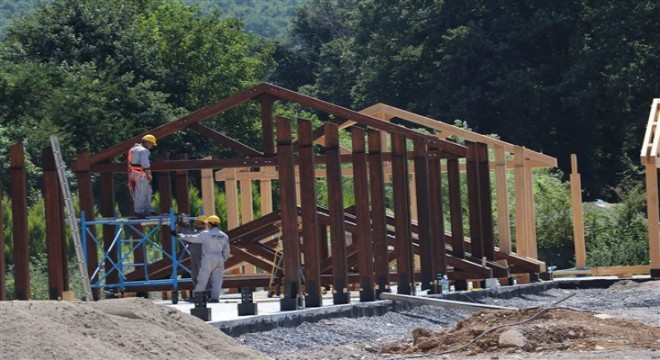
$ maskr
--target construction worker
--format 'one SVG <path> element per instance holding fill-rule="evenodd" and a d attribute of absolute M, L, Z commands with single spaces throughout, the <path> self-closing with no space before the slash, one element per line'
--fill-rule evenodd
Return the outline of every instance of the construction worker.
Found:
<path fill-rule="evenodd" d="M 207 302 L 212 303 L 218 303 L 223 279 L 224 264 L 230 255 L 230 247 L 227 235 L 218 228 L 221 219 L 216 215 L 212 215 L 207 218 L 210 228 L 197 234 L 178 234 L 176 230 L 172 234 L 178 236 L 183 240 L 189 242 L 202 244 L 202 257 L 201 266 L 194 291 L 196 293 L 204 293 L 207 287 L 207 283 L 211 280 L 211 295 Z"/>
<path fill-rule="evenodd" d="M 188 245 L 188 251 L 190 256 L 191 262 L 191 274 L 193 285 L 195 287 L 197 283 L 197 279 L 201 265 L 202 255 L 202 244 L 198 243 L 190 242 Z M 193 226 L 194 230 L 188 233 L 191 234 L 197 234 L 203 231 L 208 229 L 207 217 L 203 215 L 199 215 L 196 219 Z"/>
<path fill-rule="evenodd" d="M 152 179 L 152 174 L 150 169 L 151 165 L 149 157 L 150 151 L 156 144 L 156 139 L 152 134 L 147 134 L 142 139 L 141 143 L 136 143 L 129 151 L 127 156 L 128 160 L 129 183 L 129 187 L 133 196 L 135 217 L 143 218 L 148 216 L 157 215 L 151 205 L 152 190 L 150 182 Z"/>

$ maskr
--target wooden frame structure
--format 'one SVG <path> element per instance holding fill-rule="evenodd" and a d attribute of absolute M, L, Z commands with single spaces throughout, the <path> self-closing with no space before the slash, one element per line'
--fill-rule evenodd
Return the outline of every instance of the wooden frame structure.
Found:
<path fill-rule="evenodd" d="M 242 224 L 228 230 L 233 253 L 226 266 L 245 262 L 266 270 L 273 268 L 278 239 L 283 243 L 283 310 L 296 309 L 298 296 L 305 296 L 307 306 L 320 306 L 321 287 L 332 288 L 335 304 L 347 303 L 349 284 L 359 284 L 363 301 L 373 300 L 379 292 L 388 291 L 390 282 L 397 282 L 399 293 L 409 294 L 414 292 L 416 281 L 432 293 L 437 291 L 436 274 L 447 274 L 459 290 L 466 287 L 466 280 L 509 276 L 511 272 L 537 273 L 544 270 L 543 262 L 494 248 L 490 196 L 490 167 L 486 142 L 479 138 L 465 146 L 385 121 L 381 118 L 341 107 L 270 84 L 260 84 L 174 121 L 148 131 L 162 141 L 179 130 L 190 129 L 238 152 L 241 157 L 220 159 L 187 159 L 181 155 L 171 161 L 165 153 L 152 163 L 152 171 L 158 172 L 161 203 L 168 204 L 173 197 L 169 177 L 174 174 L 175 198 L 181 211 L 188 210 L 187 171 L 221 169 L 235 173 L 235 169 L 250 167 L 277 176 L 279 187 L 279 208 L 250 221 L 250 207 L 245 203 L 241 208 L 247 215 Z M 141 134 L 96 154 L 82 150 L 71 168 L 77 177 L 80 207 L 91 218 L 93 214 L 92 174 L 100 174 L 101 216 L 111 218 L 115 203 L 112 174 L 125 172 L 125 164 L 111 161 L 124 153 L 145 134 Z M 250 101 L 261 105 L 262 147 L 255 150 L 201 123 Z M 57 186 L 48 185 L 44 188 L 47 208 L 57 213 L 47 223 L 49 272 L 52 298 L 61 296 L 67 285 L 63 278 L 66 261 L 55 249 L 63 246 L 62 209 Z M 282 117 L 273 118 L 274 101 L 294 102 L 334 118 L 314 130 L 308 120 L 297 119 L 297 132 L 292 131 L 293 121 Z M 224 287 L 268 286 L 269 274 L 226 276 Z M 352 164 L 356 204 L 345 209 L 342 190 L 344 164 Z M 529 175 L 526 159 L 543 162 L 550 158 L 516 147 L 516 164 L 523 182 Z M 314 191 L 316 172 L 323 170 L 328 180 L 328 208 L 318 205 Z M 385 213 L 385 163 L 390 163 L 394 192 L 394 214 Z M 445 233 L 441 202 L 441 185 L 448 188 L 451 233 Z M 461 166 L 465 167 L 468 186 L 468 214 L 463 214 L 459 180 Z M 168 275 L 166 260 L 158 260 L 150 266 L 152 279 Z M 352 150 L 339 147 L 339 130 L 351 131 Z M 96 269 L 98 261 L 94 244 L 87 243 L 88 268 Z M 463 237 L 463 216 L 470 216 L 471 239 Z M 53 168 L 44 167 L 45 184 L 53 181 Z M 322 142 L 324 152 L 314 153 L 312 144 Z M 145 286 L 141 291 L 170 290 L 157 286 Z M 440 171 L 448 172 L 448 184 L 441 184 Z M 391 272 L 387 265 L 396 259 L 396 272 Z M 419 271 L 414 268 L 415 255 L 420 257 Z M 242 185 L 242 192 L 249 193 L 252 186 Z M 270 192 L 269 186 L 262 184 L 259 189 Z M 164 228 L 162 238 L 169 238 L 169 232 Z M 48 163 L 48 151 L 44 151 L 44 163 Z M 414 182 L 410 178 L 410 168 L 414 170 Z M 390 152 L 382 145 L 390 143 Z M 508 260 L 505 266 L 497 260 Z"/>
<path fill-rule="evenodd" d="M 650 273 L 652 278 L 660 278 L 660 209 L 659 192 L 660 184 L 659 180 L 660 160 L 660 98 L 655 98 L 652 103 L 646 130 L 640 155 L 642 164 L 646 170 L 647 212 L 649 239 Z"/>

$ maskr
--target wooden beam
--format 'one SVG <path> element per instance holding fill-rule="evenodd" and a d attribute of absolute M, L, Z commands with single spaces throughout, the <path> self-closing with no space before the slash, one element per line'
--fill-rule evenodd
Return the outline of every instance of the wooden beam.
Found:
<path fill-rule="evenodd" d="M 407 137 L 419 136 L 423 136 L 427 143 L 435 146 L 445 152 L 458 156 L 465 156 L 466 150 L 463 146 L 458 144 L 430 136 L 426 136 L 416 131 L 397 125 L 385 122 L 375 118 L 314 98 L 271 84 L 262 84 L 258 86 L 264 91 L 281 99 L 292 101 L 335 116 L 342 119 L 348 119 L 373 128 L 391 133 L 403 135 Z"/>
<path fill-rule="evenodd" d="M 381 150 L 382 148 L 382 132 L 370 130 L 368 133 L 368 145 L 369 149 L 368 160 L 370 190 L 371 210 L 372 232 L 374 259 L 374 268 L 376 287 L 376 295 L 389 290 L 389 264 L 387 254 L 385 201 L 383 163 Z"/>
<path fill-rule="evenodd" d="M 658 171 L 654 165 L 652 159 L 647 159 L 645 180 L 646 178 L 647 204 L 647 213 L 649 237 L 649 255 L 654 278 L 660 277 L 660 209 L 658 177 Z"/>
<path fill-rule="evenodd" d="M 433 119 L 410 112 L 388 105 L 378 103 L 364 110 L 368 114 L 382 113 L 382 119 L 399 118 L 427 127 L 440 131 L 439 138 L 447 138 L 451 136 L 457 136 L 472 141 L 484 143 L 493 146 L 499 146 L 510 152 L 514 151 L 515 145 L 483 135 L 437 120 Z M 538 152 L 531 151 L 527 152 L 528 160 L 533 160 L 541 167 L 557 167 L 557 162 L 556 158 Z"/>
<path fill-rule="evenodd" d="M 238 208 L 238 191 L 237 182 L 234 177 L 235 169 L 230 169 L 231 177 L 225 181 L 226 209 L 226 213 L 227 223 L 228 229 L 232 229 L 237 227 L 240 225 Z"/>
<path fill-rule="evenodd" d="M 434 274 L 447 274 L 446 258 L 446 250 L 444 240 L 444 235 L 445 231 L 444 220 L 445 222 L 442 189 L 441 165 L 439 159 L 429 159 L 429 197 L 431 218 L 432 234 L 432 246 L 434 247 L 435 265 Z M 437 286 L 437 277 L 434 281 L 434 285 Z"/>
<path fill-rule="evenodd" d="M 482 227 L 483 247 L 484 255 L 488 260 L 495 261 L 494 250 L 494 228 L 492 216 L 492 203 L 490 181 L 490 175 L 488 155 L 488 148 L 486 144 L 482 143 L 476 143 L 477 164 L 479 173 L 479 179 L 480 214 Z"/>
<path fill-rule="evenodd" d="M 277 166 L 277 158 L 269 157 L 236 158 L 214 159 L 209 157 L 199 160 L 171 160 L 164 162 L 154 161 L 151 168 L 153 172 L 165 171 L 188 170 L 214 169 L 227 168 L 235 168 L 267 166 Z M 121 173 L 126 171 L 126 165 L 117 163 L 107 164 L 95 164 L 90 167 L 90 171 L 96 173 L 108 172 Z"/>
<path fill-rule="evenodd" d="M 263 153 L 244 144 L 213 129 L 199 123 L 194 123 L 189 126 L 190 129 L 195 131 L 200 134 L 241 154 L 246 155 L 252 157 L 261 157 L 265 155 Z"/>
<path fill-rule="evenodd" d="M 511 253 L 511 234 L 509 214 L 507 183 L 507 172 L 504 147 L 499 145 L 494 145 L 495 161 L 495 176 L 496 192 L 497 212 L 498 224 L 499 248 L 506 253 Z"/>
<path fill-rule="evenodd" d="M 63 261 L 64 255 L 63 250 L 67 248 L 62 246 L 65 240 L 64 236 L 64 220 L 62 199 L 55 160 L 51 147 L 45 147 L 42 152 L 43 166 L 43 191 L 45 210 L 46 236 L 48 276 L 48 292 L 50 300 L 56 300 L 61 299 L 64 288 L 64 275 L 67 267 Z"/>
<path fill-rule="evenodd" d="M 261 107 L 262 134 L 263 142 L 263 153 L 267 156 L 271 156 L 275 155 L 274 140 L 273 104 L 276 98 L 268 95 L 261 95 L 259 99 Z"/>
<path fill-rule="evenodd" d="M 316 182 L 314 176 L 314 153 L 311 122 L 307 120 L 299 119 L 297 125 L 299 142 L 298 145 L 300 177 L 305 180 L 300 183 L 301 196 L 300 201 L 301 209 L 305 283 L 306 290 L 305 303 L 307 307 L 322 307 L 320 263 L 321 265 L 320 252 L 320 247 L 319 226 L 317 213 Z"/>
<path fill-rule="evenodd" d="M 201 191 L 204 214 L 208 216 L 216 213 L 215 202 L 215 195 L 214 186 L 211 169 L 203 169 L 201 172 Z M 204 158 L 204 160 L 210 160 L 211 156 Z"/>
<path fill-rule="evenodd" d="M 25 163 L 24 148 L 22 143 L 18 143 L 10 147 L 10 170 L 12 213 L 12 233 L 15 287 L 14 294 L 14 298 L 18 300 L 28 300 L 31 298 L 30 289 L 30 282 L 29 245 L 27 219 L 27 187 Z"/>
<path fill-rule="evenodd" d="M 348 291 L 348 279 L 346 243 L 343 204 L 343 183 L 341 173 L 338 127 L 336 124 L 328 122 L 324 126 L 325 130 L 326 148 L 326 165 L 328 173 L 327 181 L 328 187 L 328 205 L 330 220 L 330 229 L 331 253 L 333 280 L 333 304 L 337 305 L 350 303 L 350 295 Z"/>
<path fill-rule="evenodd" d="M 172 134 L 184 129 L 192 124 L 200 122 L 220 114 L 230 109 L 249 101 L 259 95 L 265 90 L 263 86 L 256 86 L 238 93 L 217 103 L 211 105 L 191 113 L 183 117 L 150 130 L 109 148 L 89 158 L 89 165 L 93 165 L 112 158 L 128 151 L 134 143 L 140 142 L 143 136 L 148 133 L 153 135 L 160 141 Z M 76 162 L 71 167 L 72 171 L 77 172 L 82 164 Z"/>
<path fill-rule="evenodd" d="M 360 302 L 375 301 L 374 257 L 373 250 L 371 227 L 369 204 L 369 190 L 367 162 L 365 140 L 365 131 L 358 127 L 354 127 L 351 132 L 352 140 L 353 162 L 354 175 L 353 182 L 355 201 L 355 213 L 357 225 L 357 230 L 353 237 L 353 241 L 357 242 L 358 254 L 358 267 L 360 275 Z"/>
<path fill-rule="evenodd" d="M 420 266 L 422 279 L 421 286 L 421 290 L 429 290 L 429 294 L 438 293 L 436 283 L 436 257 L 435 252 L 436 248 L 433 243 L 434 236 L 432 222 L 431 203 L 430 205 L 431 197 L 429 174 L 429 164 L 426 155 L 428 149 L 422 138 L 413 138 L 414 148 L 415 188 L 418 225 L 418 232 L 420 252 Z"/>
<path fill-rule="evenodd" d="M 175 177 L 175 199 L 177 203 L 177 209 L 179 213 L 191 214 L 190 209 L 188 187 L 188 174 L 186 170 L 177 170 Z M 185 160 L 187 155 L 182 154 L 177 158 L 180 160 Z"/>
<path fill-rule="evenodd" d="M 80 171 L 76 173 L 78 183 L 79 205 L 80 210 L 85 212 L 86 221 L 93 221 L 95 218 L 93 199 L 93 187 L 91 177 L 89 170 L 89 151 L 83 150 L 77 154 L 77 163 L 81 164 Z M 92 275 L 96 270 L 98 266 L 98 253 L 96 244 L 91 236 L 87 238 L 86 250 L 87 248 L 86 257 L 88 274 Z M 143 254 L 143 248 L 139 247 L 135 252 L 137 258 L 141 259 Z M 98 288 L 92 290 L 94 299 L 98 299 L 100 292 Z M 95 236 L 96 232 L 93 226 L 88 229 L 81 229 L 82 232 L 88 230 Z M 99 278 L 89 279 L 92 283 L 97 282 Z"/>
<path fill-rule="evenodd" d="M 283 117 L 276 117 L 277 145 L 277 154 L 279 169 L 280 203 L 282 219 L 283 266 L 285 278 L 283 299 L 281 301 L 281 310 L 294 310 L 298 308 L 297 301 L 300 291 L 300 256 L 298 224 L 296 206 L 292 137 L 290 121 Z"/>
<path fill-rule="evenodd" d="M 472 240 L 472 256 L 480 259 L 485 256 L 484 249 L 484 238 L 483 229 L 484 225 L 481 210 L 482 206 L 480 194 L 480 188 L 481 184 L 478 163 L 477 143 L 472 142 L 468 142 L 467 173 L 466 171 L 467 181 L 469 215 L 470 237 Z"/>
<path fill-rule="evenodd" d="M 413 284 L 413 271 L 414 267 L 411 240 L 410 221 L 411 223 L 408 184 L 408 162 L 406 156 L 406 138 L 400 134 L 392 134 L 392 158 L 393 180 L 393 191 L 395 214 L 395 229 L 397 242 L 395 246 L 395 251 L 397 255 L 397 272 L 399 277 L 398 284 L 397 293 L 404 294 L 413 294 L 415 290 Z"/>
<path fill-rule="evenodd" d="M 573 228 L 575 255 L 575 266 L 581 268 L 586 266 L 586 253 L 584 227 L 583 207 L 582 203 L 581 184 L 581 180 L 577 165 L 577 158 L 575 154 L 571 154 L 571 169 L 570 180 L 572 211 Z"/>
<path fill-rule="evenodd" d="M 527 217 L 529 217 L 526 198 L 528 195 L 527 187 L 529 186 L 525 173 L 525 168 L 524 157 L 525 149 L 522 147 L 516 147 L 514 152 L 515 160 L 515 185 L 514 189 L 515 201 L 516 249 L 516 253 L 522 256 L 529 257 L 531 253 L 529 247 L 529 233 Z"/>

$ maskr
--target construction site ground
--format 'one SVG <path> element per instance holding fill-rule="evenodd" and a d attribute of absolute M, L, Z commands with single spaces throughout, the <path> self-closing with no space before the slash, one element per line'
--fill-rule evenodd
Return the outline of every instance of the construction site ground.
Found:
<path fill-rule="evenodd" d="M 660 359 L 660 282 L 645 278 L 632 280 L 605 280 L 583 279 L 556 281 L 448 294 L 455 299 L 522 309 L 507 310 L 468 311 L 439 306 L 420 306 L 388 301 L 361 303 L 353 296 L 349 305 L 332 305 L 331 294 L 324 296 L 324 307 L 290 312 L 279 312 L 279 298 L 266 298 L 262 292 L 255 293 L 259 316 L 239 317 L 237 313 L 238 294 L 225 294 L 219 304 L 211 304 L 213 319 L 206 323 L 188 314 L 192 304 L 184 302 L 174 305 L 167 301 L 152 301 L 138 298 L 105 300 L 96 302 L 20 301 L 0 302 L 0 350 L 3 359 L 70 359 L 106 357 L 127 359 L 195 358 L 200 359 L 403 359 L 408 358 L 431 359 L 521 359 L 525 358 L 580 359 Z"/>

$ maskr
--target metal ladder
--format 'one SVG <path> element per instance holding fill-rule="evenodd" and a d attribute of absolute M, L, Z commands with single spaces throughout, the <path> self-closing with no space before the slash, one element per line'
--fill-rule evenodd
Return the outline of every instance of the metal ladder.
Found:
<path fill-rule="evenodd" d="M 82 282 L 84 294 L 87 301 L 93 301 L 93 296 L 85 258 L 83 252 L 81 239 L 71 195 L 68 181 L 66 177 L 64 162 L 57 137 L 51 135 L 50 140 L 52 148 L 64 202 L 67 215 L 67 221 L 70 226 L 75 249 L 78 262 L 78 266 L 82 277 Z"/>

